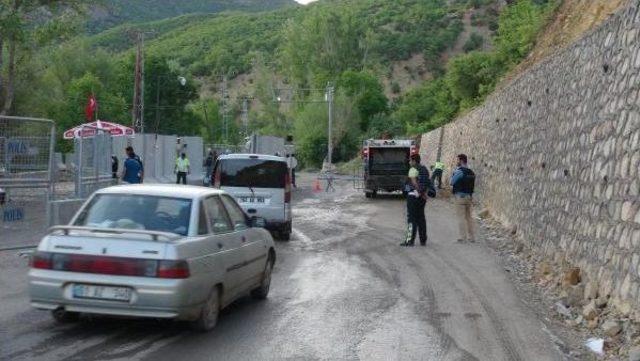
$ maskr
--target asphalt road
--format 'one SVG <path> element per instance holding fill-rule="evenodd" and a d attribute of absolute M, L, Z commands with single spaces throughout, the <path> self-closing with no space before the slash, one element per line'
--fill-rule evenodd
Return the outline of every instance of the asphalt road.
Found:
<path fill-rule="evenodd" d="M 456 244 L 457 232 L 452 206 L 444 200 L 431 201 L 427 209 L 429 240 L 428 247 L 401 248 L 405 217 L 403 200 L 394 196 L 367 200 L 347 182 L 338 182 L 336 193 L 312 193 L 312 179 L 306 175 L 298 178 L 302 184 L 295 194 L 294 233 L 291 241 L 277 243 L 278 257 L 269 298 L 265 301 L 242 299 L 224 311 L 215 330 L 205 335 L 191 331 L 184 324 L 162 321 L 89 318 L 72 325 L 56 325 L 47 312 L 30 309 L 26 292 L 26 263 L 13 252 L 0 252 L 0 360 L 332 360 L 560 360 L 568 358 L 561 350 L 560 342 L 519 295 L 494 254 L 482 241 L 475 244 Z"/>

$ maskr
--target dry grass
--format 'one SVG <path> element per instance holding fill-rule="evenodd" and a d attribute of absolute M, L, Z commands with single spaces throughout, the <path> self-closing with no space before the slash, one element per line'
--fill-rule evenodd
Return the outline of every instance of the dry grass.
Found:
<path fill-rule="evenodd" d="M 505 79 L 507 82 L 528 69 L 535 64 L 577 40 L 586 33 L 595 28 L 622 7 L 628 4 L 631 0 L 564 0 L 552 16 L 549 24 L 545 29 L 538 37 L 536 45 L 528 57 L 515 68 Z"/>

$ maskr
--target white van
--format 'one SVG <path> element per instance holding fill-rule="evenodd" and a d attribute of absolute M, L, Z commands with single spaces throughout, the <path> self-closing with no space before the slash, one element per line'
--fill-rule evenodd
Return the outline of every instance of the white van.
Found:
<path fill-rule="evenodd" d="M 224 190 L 233 197 L 250 217 L 260 217 L 266 220 L 268 229 L 281 239 L 289 241 L 292 230 L 291 194 L 291 182 L 290 171 L 287 165 L 286 158 L 282 157 L 258 154 L 230 154 L 220 156 L 216 163 L 214 171 L 214 187 Z"/>

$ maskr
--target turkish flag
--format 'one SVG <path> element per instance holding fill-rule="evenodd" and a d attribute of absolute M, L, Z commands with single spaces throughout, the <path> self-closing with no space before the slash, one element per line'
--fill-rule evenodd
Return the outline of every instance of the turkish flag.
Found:
<path fill-rule="evenodd" d="M 89 97 L 87 105 L 85 109 L 85 111 L 86 119 L 90 121 L 94 119 L 93 118 L 95 112 L 97 108 L 97 102 L 94 95 L 92 93 Z"/>

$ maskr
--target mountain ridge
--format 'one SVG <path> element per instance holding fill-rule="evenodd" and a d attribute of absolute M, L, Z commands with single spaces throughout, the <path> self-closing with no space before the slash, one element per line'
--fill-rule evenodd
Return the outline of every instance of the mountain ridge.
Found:
<path fill-rule="evenodd" d="M 227 11 L 237 11 L 256 12 L 277 9 L 288 6 L 294 6 L 298 4 L 293 0 L 138 0 L 134 1 L 126 0 L 103 0 L 100 4 L 89 8 L 90 19 L 86 29 L 91 33 L 97 33 L 127 23 L 141 23 L 155 21 L 177 17 L 183 15 L 200 13 L 204 14 L 217 13 Z"/>

